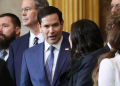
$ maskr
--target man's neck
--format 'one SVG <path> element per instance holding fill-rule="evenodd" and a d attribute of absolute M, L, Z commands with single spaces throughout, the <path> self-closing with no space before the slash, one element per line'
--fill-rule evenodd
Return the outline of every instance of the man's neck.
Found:
<path fill-rule="evenodd" d="M 38 25 L 34 26 L 28 27 L 31 32 L 36 36 L 39 34 L 40 34 L 39 28 L 36 26 Z"/>

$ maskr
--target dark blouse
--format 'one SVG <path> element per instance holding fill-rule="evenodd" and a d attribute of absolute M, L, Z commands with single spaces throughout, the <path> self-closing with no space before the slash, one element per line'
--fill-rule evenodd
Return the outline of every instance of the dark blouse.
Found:
<path fill-rule="evenodd" d="M 61 82 L 63 79 L 67 79 L 69 82 L 68 81 L 68 86 L 75 86 L 77 81 L 78 73 L 80 69 L 78 68 L 80 67 L 83 60 L 83 58 L 78 58 L 80 59 L 76 60 L 69 70 L 70 71 L 67 71 L 61 75 L 60 80 Z"/>

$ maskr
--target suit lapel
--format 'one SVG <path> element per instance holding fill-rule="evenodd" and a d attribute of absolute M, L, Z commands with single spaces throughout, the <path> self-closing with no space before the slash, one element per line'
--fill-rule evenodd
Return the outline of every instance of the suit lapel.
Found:
<path fill-rule="evenodd" d="M 36 47 L 40 49 L 37 49 L 35 56 L 36 57 L 36 61 L 38 65 L 38 68 L 37 68 L 39 72 L 40 73 L 37 73 L 41 75 L 38 75 L 41 81 L 42 80 L 43 82 L 40 82 L 43 83 L 44 82 L 45 85 L 45 86 L 49 86 L 49 83 L 46 76 L 44 65 L 44 42 L 40 43 L 42 44 L 38 44 L 41 46 Z"/>
<path fill-rule="evenodd" d="M 69 56 L 68 57 L 69 53 L 69 49 L 70 49 L 68 40 L 63 37 L 63 39 L 59 53 L 57 62 L 54 76 L 52 84 L 52 86 L 55 86 L 55 84 L 58 80 L 63 68 L 64 68 L 64 67 L 66 60 Z M 66 68 L 66 70 L 67 70 L 67 69 Z"/>

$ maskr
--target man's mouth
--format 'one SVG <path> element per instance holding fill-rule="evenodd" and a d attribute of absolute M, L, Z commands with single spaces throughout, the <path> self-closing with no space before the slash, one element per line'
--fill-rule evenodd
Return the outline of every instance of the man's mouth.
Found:
<path fill-rule="evenodd" d="M 4 38 L 4 36 L 2 35 L 0 35 L 0 38 Z"/>
<path fill-rule="evenodd" d="M 56 36 L 58 35 L 53 35 L 48 37 L 52 40 L 56 39 Z"/>

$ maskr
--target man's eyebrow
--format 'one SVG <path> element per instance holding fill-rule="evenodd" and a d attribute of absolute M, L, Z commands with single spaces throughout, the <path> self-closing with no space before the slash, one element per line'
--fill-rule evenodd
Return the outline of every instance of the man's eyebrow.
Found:
<path fill-rule="evenodd" d="M 1 24 L 4 25 L 8 23 L 6 23 Z"/>

